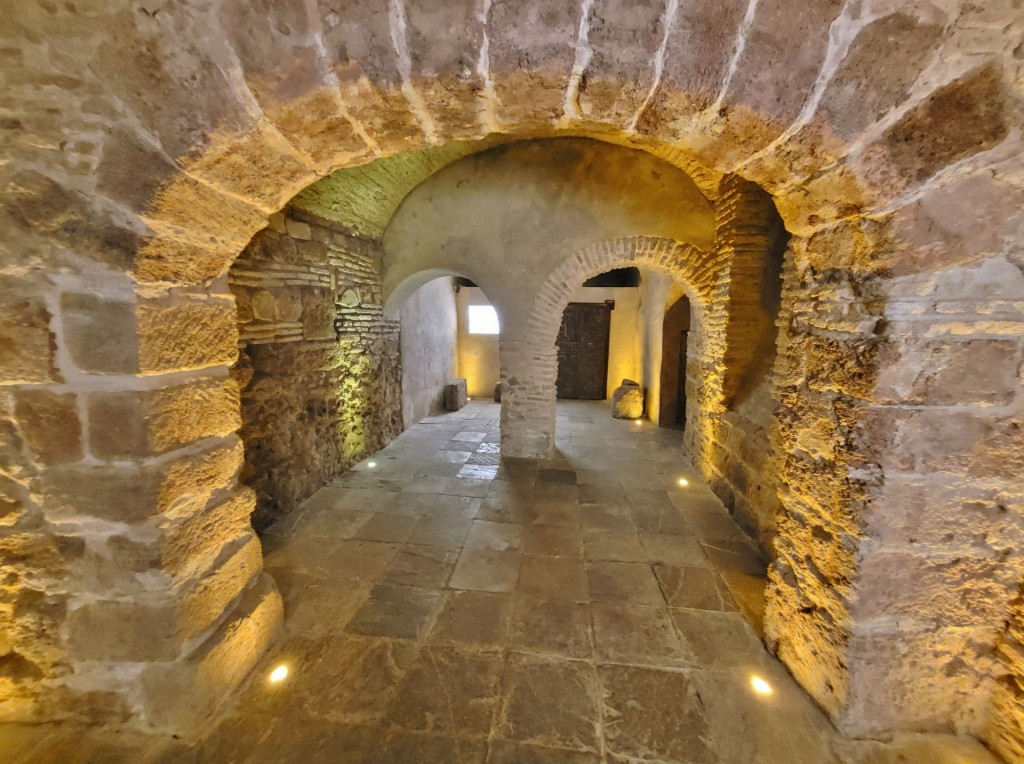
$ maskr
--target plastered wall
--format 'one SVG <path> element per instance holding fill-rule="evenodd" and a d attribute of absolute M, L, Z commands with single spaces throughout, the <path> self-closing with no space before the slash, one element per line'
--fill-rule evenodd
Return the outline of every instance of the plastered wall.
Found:
<path fill-rule="evenodd" d="M 443 387 L 447 379 L 455 375 L 458 364 L 458 315 L 452 277 L 442 277 L 427 283 L 410 296 L 400 309 L 402 394 L 402 418 L 404 427 L 408 428 L 430 414 L 443 409 Z"/>

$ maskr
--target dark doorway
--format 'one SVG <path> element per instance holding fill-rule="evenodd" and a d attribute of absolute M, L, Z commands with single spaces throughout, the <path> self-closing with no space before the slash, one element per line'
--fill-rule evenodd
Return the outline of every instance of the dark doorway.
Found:
<path fill-rule="evenodd" d="M 690 325 L 690 305 L 687 297 L 682 297 L 666 312 L 663 324 L 662 357 L 660 379 L 659 425 L 663 427 L 682 429 L 685 423 L 686 401 L 686 377 L 688 333 Z"/>
<path fill-rule="evenodd" d="M 557 341 L 558 364 L 557 397 L 563 399 L 603 400 L 606 396 L 606 388 L 611 316 L 611 304 L 571 303 L 565 309 Z"/>

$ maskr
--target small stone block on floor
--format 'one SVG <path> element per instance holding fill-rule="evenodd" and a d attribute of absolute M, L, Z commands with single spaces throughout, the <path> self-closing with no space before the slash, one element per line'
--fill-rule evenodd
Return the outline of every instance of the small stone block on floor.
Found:
<path fill-rule="evenodd" d="M 464 378 L 449 378 L 446 382 L 444 389 L 444 401 L 445 409 L 449 411 L 456 411 L 461 409 L 468 403 L 467 383 Z"/>

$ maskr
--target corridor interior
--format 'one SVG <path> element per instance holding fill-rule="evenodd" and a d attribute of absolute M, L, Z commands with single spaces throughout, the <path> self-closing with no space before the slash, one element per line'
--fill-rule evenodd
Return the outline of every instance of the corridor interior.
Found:
<path fill-rule="evenodd" d="M 678 454 L 681 432 L 609 417 L 606 402 L 561 401 L 555 455 L 546 461 L 503 459 L 498 455 L 498 404 L 473 401 L 460 411 L 430 416 L 317 493 L 263 534 L 266 567 L 283 594 L 286 614 L 284 634 L 199 740 L 174 740 L 106 730 L 7 725 L 0 728 L 0 745 L 10 764 L 109 762 L 224 764 L 294 761 L 312 764 L 470 762 L 677 762 L 681 764 L 980 764 L 997 761 L 974 740 L 938 735 L 899 735 L 890 744 L 842 737 L 760 641 L 765 561 L 715 496 Z"/>

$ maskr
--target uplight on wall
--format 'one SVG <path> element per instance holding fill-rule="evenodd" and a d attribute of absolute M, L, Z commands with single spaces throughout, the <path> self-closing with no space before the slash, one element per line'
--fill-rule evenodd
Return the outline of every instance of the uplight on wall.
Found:
<path fill-rule="evenodd" d="M 489 305 L 468 305 L 468 334 L 476 334 L 497 335 L 500 331 L 500 326 L 498 317 L 495 308 Z"/>
<path fill-rule="evenodd" d="M 268 682 L 272 684 L 279 684 L 287 678 L 289 673 L 288 667 L 284 664 L 280 664 L 272 670 L 268 676 Z"/>

